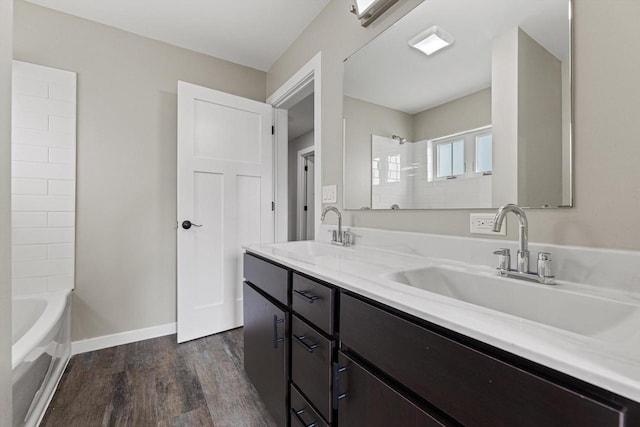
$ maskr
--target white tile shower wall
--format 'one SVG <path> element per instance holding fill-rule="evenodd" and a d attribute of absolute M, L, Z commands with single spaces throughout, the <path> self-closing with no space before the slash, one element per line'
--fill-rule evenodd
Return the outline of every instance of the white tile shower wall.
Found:
<path fill-rule="evenodd" d="M 397 205 L 401 208 L 412 208 L 413 199 L 413 181 L 410 175 L 411 170 L 409 169 L 413 161 L 412 144 L 406 143 L 401 145 L 396 141 L 390 138 L 376 135 L 372 135 L 372 159 L 379 159 L 379 183 L 376 185 L 372 185 L 372 209 L 391 209 L 392 205 Z M 400 164 L 400 172 L 399 176 L 391 176 L 389 161 L 389 156 L 399 156 Z"/>
<path fill-rule="evenodd" d="M 12 138 L 12 285 L 14 294 L 25 294 L 74 288 L 75 206 L 76 80 L 75 73 L 17 61 L 13 61 Z"/>
<path fill-rule="evenodd" d="M 465 177 L 452 180 L 429 180 L 428 165 L 431 162 L 427 140 L 414 143 L 409 142 L 402 145 L 390 138 L 376 135 L 372 135 L 372 158 L 379 160 L 379 183 L 372 186 L 372 209 L 389 209 L 395 204 L 404 209 L 422 209 L 465 208 L 472 206 L 479 208 L 491 208 L 492 184 L 492 176 Z M 388 181 L 388 159 L 390 155 L 399 155 L 401 163 L 401 172 L 399 181 Z"/>

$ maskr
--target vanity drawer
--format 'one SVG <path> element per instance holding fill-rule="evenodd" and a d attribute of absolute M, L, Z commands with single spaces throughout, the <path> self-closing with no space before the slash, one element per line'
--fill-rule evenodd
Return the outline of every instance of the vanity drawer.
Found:
<path fill-rule="evenodd" d="M 292 307 L 295 312 L 329 335 L 333 334 L 333 313 L 334 289 L 295 273 L 294 272 L 292 283 Z"/>
<path fill-rule="evenodd" d="M 288 271 L 284 268 L 261 259 L 246 252 L 243 259 L 244 265 L 244 279 L 256 286 L 286 306 L 288 303 L 287 297 L 288 289 Z"/>
<path fill-rule="evenodd" d="M 328 340 L 295 315 L 292 318 L 292 349 L 291 370 L 292 380 L 315 406 L 324 418 L 330 421 L 331 415 L 331 367 L 332 341 Z"/>
<path fill-rule="evenodd" d="M 290 405 L 291 427 L 306 427 L 310 426 L 319 427 L 330 427 L 320 416 L 300 393 L 294 385 L 291 385 L 291 403 Z"/>
<path fill-rule="evenodd" d="M 495 427 L 504 426 L 559 426 L 602 427 L 623 425 L 624 413 L 552 382 L 515 367 L 355 298 L 342 294 L 340 301 L 340 336 L 343 349 L 356 353 L 385 373 L 464 425 L 489 426 Z"/>
<path fill-rule="evenodd" d="M 414 427 L 435 427 L 448 425 L 441 421 L 413 403 L 363 367 L 344 354 L 339 353 L 339 366 L 345 369 L 338 376 L 338 393 L 344 396 L 338 403 L 338 426 L 344 426 L 387 427 L 391 426 Z"/>

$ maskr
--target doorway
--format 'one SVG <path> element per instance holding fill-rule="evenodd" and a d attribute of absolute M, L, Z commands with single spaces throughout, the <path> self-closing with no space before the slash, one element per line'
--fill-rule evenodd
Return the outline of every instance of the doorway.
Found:
<path fill-rule="evenodd" d="M 274 120 L 275 128 L 275 160 L 274 165 L 275 175 L 274 179 L 275 189 L 275 242 L 285 242 L 298 239 L 298 217 L 307 224 L 307 231 L 304 235 L 305 238 L 316 238 L 320 226 L 321 192 L 321 91 L 321 53 L 319 52 L 268 98 L 267 102 L 275 108 Z M 312 187 L 313 191 L 307 191 L 307 198 L 312 197 L 313 203 L 307 202 L 307 214 L 298 215 L 297 210 L 298 203 L 297 182 L 297 153 L 301 148 L 290 154 L 290 141 L 294 145 L 293 138 L 289 138 L 289 114 L 296 114 L 296 109 L 304 107 L 305 103 L 313 108 L 305 117 L 312 118 L 312 128 L 307 129 L 307 145 L 312 139 L 313 159 L 312 170 L 313 180 L 306 180 Z M 307 178 L 311 172 L 307 170 Z"/>
<path fill-rule="evenodd" d="M 288 110 L 288 201 L 288 241 L 303 240 L 314 240 L 314 234 L 314 183 L 314 164 L 315 160 L 314 141 L 314 116 L 313 112 L 314 94 L 312 93 Z"/>

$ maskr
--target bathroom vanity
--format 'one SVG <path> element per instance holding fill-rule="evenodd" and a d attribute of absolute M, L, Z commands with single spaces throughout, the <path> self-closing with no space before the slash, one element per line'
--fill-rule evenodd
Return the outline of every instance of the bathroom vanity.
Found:
<path fill-rule="evenodd" d="M 244 255 L 245 368 L 249 377 L 280 426 L 472 426 L 640 426 L 640 403 L 615 391 L 616 386 L 597 379 L 599 370 L 605 377 L 608 367 L 593 367 L 594 381 L 586 381 L 567 372 L 562 365 L 588 366 L 588 362 L 558 359 L 552 331 L 547 338 L 524 320 L 515 328 L 523 337 L 501 343 L 501 324 L 517 324 L 514 316 L 465 306 L 456 299 L 400 285 L 386 285 L 390 264 L 405 270 L 420 264 L 420 258 L 385 251 L 339 248 L 314 241 L 249 247 Z M 530 359 L 519 345 L 519 339 L 548 344 Z M 487 340 L 477 333 L 460 333 L 461 328 L 447 322 L 453 318 L 485 332 Z M 492 329 L 488 316 L 493 312 L 498 319 Z M 387 277 L 377 282 L 371 277 Z"/>

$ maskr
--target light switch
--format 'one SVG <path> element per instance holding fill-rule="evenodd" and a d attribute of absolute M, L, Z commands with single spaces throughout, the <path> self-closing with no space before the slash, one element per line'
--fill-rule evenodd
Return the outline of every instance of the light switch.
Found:
<path fill-rule="evenodd" d="M 325 203 L 336 203 L 337 201 L 337 186 L 335 185 L 329 185 L 327 186 L 323 186 L 322 191 L 322 202 Z"/>

